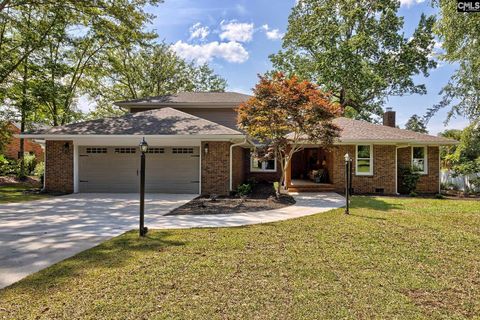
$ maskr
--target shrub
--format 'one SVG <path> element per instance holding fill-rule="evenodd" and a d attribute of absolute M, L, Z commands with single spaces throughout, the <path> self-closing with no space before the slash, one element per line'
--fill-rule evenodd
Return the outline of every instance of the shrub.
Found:
<path fill-rule="evenodd" d="M 0 175 L 5 176 L 7 176 L 16 175 L 18 171 L 18 165 L 16 160 L 11 160 L 7 159 L 2 155 L 0 155 Z"/>
<path fill-rule="evenodd" d="M 409 196 L 412 197 L 416 197 L 419 195 L 415 192 L 413 191 L 409 193 Z"/>
<path fill-rule="evenodd" d="M 469 180 L 470 185 L 472 186 L 472 190 L 475 192 L 480 192 L 480 177 L 476 177 Z"/>
<path fill-rule="evenodd" d="M 413 171 L 411 167 L 401 167 L 403 168 L 399 168 L 399 174 L 401 183 L 400 187 L 404 194 L 405 193 L 410 194 L 415 193 L 418 181 L 420 177 L 419 173 Z"/>
<path fill-rule="evenodd" d="M 435 195 L 435 198 L 438 199 L 444 199 L 445 198 L 444 195 L 443 195 L 440 193 L 439 193 Z"/>
<path fill-rule="evenodd" d="M 242 184 L 237 187 L 237 193 L 241 196 L 245 196 L 251 193 L 252 189 L 252 185 L 247 183 L 246 184 Z"/>

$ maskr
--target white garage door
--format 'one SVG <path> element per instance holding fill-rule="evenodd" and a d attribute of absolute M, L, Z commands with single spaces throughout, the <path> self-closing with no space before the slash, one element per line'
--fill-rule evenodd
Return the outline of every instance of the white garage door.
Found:
<path fill-rule="evenodd" d="M 140 152 L 138 147 L 79 147 L 79 192 L 86 192 L 135 193 L 139 191 Z M 150 147 L 146 157 L 146 192 L 159 193 L 190 193 L 195 194 L 199 193 L 199 147 Z"/>

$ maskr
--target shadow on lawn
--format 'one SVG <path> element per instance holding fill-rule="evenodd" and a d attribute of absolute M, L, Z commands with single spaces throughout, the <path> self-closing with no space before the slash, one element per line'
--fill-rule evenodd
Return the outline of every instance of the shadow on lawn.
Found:
<path fill-rule="evenodd" d="M 404 210 L 404 205 L 397 203 L 392 201 L 388 202 L 378 197 L 368 196 L 354 196 L 351 203 L 350 208 L 353 209 L 366 209 L 378 211 Z"/>
<path fill-rule="evenodd" d="M 166 240 L 171 234 L 170 232 L 160 231 L 149 232 L 145 238 L 139 238 L 137 231 L 130 231 L 120 236 L 114 238 L 65 260 L 55 264 L 45 269 L 31 275 L 7 288 L 18 289 L 20 288 L 29 291 L 44 291 L 51 287 L 65 284 L 69 285 L 69 281 L 75 277 L 95 269 L 100 272 L 104 269 L 109 270 L 121 267 L 127 264 L 130 259 L 135 259 L 136 254 L 140 252 L 149 252 L 153 255 L 160 254 L 169 247 L 186 245 L 186 242 Z M 140 259 L 135 263 L 140 266 L 142 262 Z"/>

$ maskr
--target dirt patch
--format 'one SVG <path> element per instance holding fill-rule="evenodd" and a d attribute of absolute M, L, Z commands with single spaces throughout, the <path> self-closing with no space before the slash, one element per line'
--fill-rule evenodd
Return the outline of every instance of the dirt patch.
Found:
<path fill-rule="evenodd" d="M 11 186 L 20 185 L 35 188 L 41 188 L 41 183 L 39 178 L 37 177 L 27 177 L 23 179 L 20 179 L 16 177 L 12 176 L 0 176 L 0 186 Z"/>
<path fill-rule="evenodd" d="M 437 310 L 441 310 L 450 314 L 470 318 L 475 315 L 474 314 L 465 309 L 464 306 L 465 296 L 469 294 L 463 290 L 452 288 L 440 290 L 431 290 L 413 289 L 404 291 L 405 294 L 412 300 L 414 304 L 422 308 L 425 313 L 430 316 Z"/>
<path fill-rule="evenodd" d="M 182 206 L 170 212 L 166 215 L 194 215 L 217 214 L 229 214 L 261 211 L 277 209 L 292 205 L 296 202 L 290 195 L 282 195 L 278 198 L 276 198 L 271 184 L 259 184 L 254 187 L 252 193 L 246 197 L 233 196 L 227 197 L 210 197 L 202 196 L 194 199 Z"/>

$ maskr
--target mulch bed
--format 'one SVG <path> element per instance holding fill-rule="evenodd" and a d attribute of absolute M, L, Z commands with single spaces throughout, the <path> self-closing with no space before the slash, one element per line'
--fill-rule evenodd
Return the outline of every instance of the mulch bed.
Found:
<path fill-rule="evenodd" d="M 24 179 L 20 179 L 14 176 L 0 176 L 0 186 L 12 186 L 19 185 L 28 186 L 34 188 L 41 188 L 41 183 L 38 177 L 27 177 Z"/>
<path fill-rule="evenodd" d="M 238 196 L 222 197 L 213 198 L 202 196 L 194 199 L 182 206 L 170 212 L 166 215 L 194 215 L 217 214 L 227 214 L 253 212 L 276 209 L 277 209 L 292 205 L 296 202 L 291 195 L 282 194 L 279 199 L 276 199 L 272 184 L 257 184 L 253 189 L 251 194 L 242 198 Z"/>

